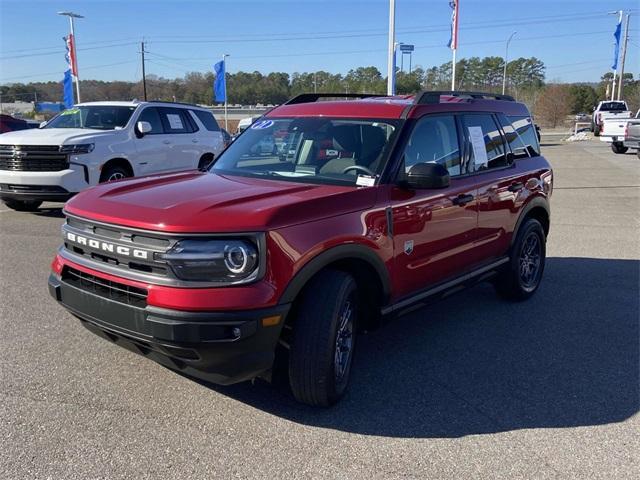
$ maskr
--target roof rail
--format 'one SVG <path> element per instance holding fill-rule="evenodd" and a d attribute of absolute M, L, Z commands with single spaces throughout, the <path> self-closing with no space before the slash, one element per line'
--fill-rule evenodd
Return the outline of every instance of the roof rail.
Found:
<path fill-rule="evenodd" d="M 373 97 L 384 97 L 388 96 L 384 94 L 362 93 L 363 94 L 355 93 L 305 93 L 295 96 L 283 104 L 285 105 L 289 105 L 305 103 L 313 103 L 324 98 L 347 99 L 361 99 Z"/>
<path fill-rule="evenodd" d="M 485 92 L 465 91 L 423 91 L 415 95 L 414 104 L 435 104 L 440 103 L 440 98 L 442 95 L 456 97 L 472 99 L 488 99 L 508 101 L 515 101 L 513 97 L 506 95 Z"/>

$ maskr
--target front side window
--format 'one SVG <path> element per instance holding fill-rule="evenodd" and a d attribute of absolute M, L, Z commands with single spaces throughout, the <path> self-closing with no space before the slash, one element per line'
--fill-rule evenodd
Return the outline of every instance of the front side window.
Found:
<path fill-rule="evenodd" d="M 151 125 L 152 129 L 149 134 L 163 134 L 163 128 L 159 113 L 157 108 L 153 107 L 146 107 L 143 111 L 137 121 L 143 121 L 147 122 Z"/>
<path fill-rule="evenodd" d="M 463 129 L 469 146 L 469 164 L 468 171 L 472 172 L 502 167 L 507 165 L 507 157 L 501 134 L 495 121 L 491 114 L 464 114 L 462 118 Z"/>
<path fill-rule="evenodd" d="M 217 173 L 264 177 L 301 182 L 358 185 L 370 184 L 379 176 L 384 165 L 388 147 L 397 130 L 397 122 L 389 121 L 323 118 L 292 118 L 262 119 L 254 123 L 230 145 L 214 164 L 211 170 Z"/>
<path fill-rule="evenodd" d="M 64 111 L 49 121 L 44 128 L 76 128 L 106 130 L 111 130 L 125 127 L 136 108 L 137 107 L 110 106 L 78 106 Z"/>
<path fill-rule="evenodd" d="M 443 165 L 449 172 L 450 176 L 461 175 L 461 158 L 456 125 L 454 117 L 450 115 L 429 115 L 420 119 L 412 132 L 404 153 L 404 172 L 407 173 L 417 163 L 437 163 Z"/>

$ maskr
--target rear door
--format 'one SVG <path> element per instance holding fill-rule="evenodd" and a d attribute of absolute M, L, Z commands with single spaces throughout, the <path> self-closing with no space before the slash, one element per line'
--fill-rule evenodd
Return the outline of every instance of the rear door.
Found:
<path fill-rule="evenodd" d="M 198 110 L 195 109 L 190 111 L 193 116 L 195 116 L 200 123 L 202 127 L 197 133 L 199 144 L 203 153 L 213 153 L 216 158 L 223 149 L 224 147 L 224 139 L 220 128 L 214 116 L 210 111 Z"/>
<path fill-rule="evenodd" d="M 171 107 L 159 107 L 161 120 L 165 131 L 169 135 L 168 150 L 168 157 L 166 170 L 175 171 L 197 169 L 201 154 L 201 149 L 196 133 L 199 128 L 186 109 Z"/>
<path fill-rule="evenodd" d="M 468 144 L 469 164 L 477 179 L 478 193 L 478 231 L 477 248 L 483 258 L 490 259 L 505 255 L 508 251 L 513 231 L 523 205 L 528 196 L 527 182 L 532 175 L 528 172 L 526 159 L 538 154 L 537 138 L 530 118 L 518 119 L 521 128 L 529 130 L 527 134 L 531 144 L 527 148 L 522 137 L 517 133 L 509 120 L 502 114 L 495 115 L 488 113 L 477 113 L 462 115 L 463 130 Z M 479 129 L 482 133 L 482 142 L 474 146 L 472 132 Z"/>
<path fill-rule="evenodd" d="M 405 148 L 399 175 L 399 180 L 416 164 L 433 162 L 443 164 L 450 172 L 451 182 L 449 188 L 429 190 L 413 190 L 392 186 L 389 195 L 393 229 L 394 259 L 394 283 L 399 296 L 407 296 L 468 269 L 479 260 L 473 249 L 477 233 L 477 192 L 473 179 L 463 175 L 465 169 L 460 141 L 459 125 L 454 115 L 436 114 L 424 116 L 417 121 Z"/>

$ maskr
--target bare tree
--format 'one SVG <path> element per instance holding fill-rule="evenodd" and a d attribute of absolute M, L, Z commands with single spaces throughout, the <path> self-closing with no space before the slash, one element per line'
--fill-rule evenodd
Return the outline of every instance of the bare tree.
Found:
<path fill-rule="evenodd" d="M 552 84 L 545 87 L 537 99 L 535 106 L 535 112 L 536 118 L 542 125 L 553 128 L 563 125 L 571 111 L 571 96 L 569 85 Z"/>

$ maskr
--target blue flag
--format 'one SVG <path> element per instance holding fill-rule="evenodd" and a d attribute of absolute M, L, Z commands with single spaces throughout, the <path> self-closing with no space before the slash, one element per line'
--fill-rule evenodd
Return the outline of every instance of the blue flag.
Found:
<path fill-rule="evenodd" d="M 214 65 L 215 78 L 213 88 L 215 101 L 220 102 L 226 102 L 226 85 L 225 64 L 224 60 L 219 62 Z"/>
<path fill-rule="evenodd" d="M 71 73 L 71 69 L 67 69 L 64 74 L 63 85 L 63 102 L 66 109 L 72 108 L 74 104 L 73 85 Z"/>
<path fill-rule="evenodd" d="M 621 29 L 621 22 L 618 22 L 616 29 L 614 33 L 615 42 L 614 51 L 614 58 L 612 68 L 612 70 L 617 70 L 620 45 Z"/>

